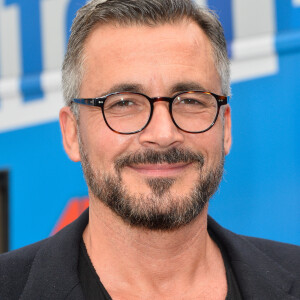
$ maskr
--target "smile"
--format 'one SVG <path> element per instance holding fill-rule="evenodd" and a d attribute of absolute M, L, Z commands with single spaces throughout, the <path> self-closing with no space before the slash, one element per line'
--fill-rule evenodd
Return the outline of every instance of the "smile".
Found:
<path fill-rule="evenodd" d="M 134 165 L 127 167 L 142 175 L 158 177 L 173 177 L 179 175 L 187 169 L 192 163 L 184 163 L 168 164 L 164 163 L 166 164 L 146 164 Z"/>

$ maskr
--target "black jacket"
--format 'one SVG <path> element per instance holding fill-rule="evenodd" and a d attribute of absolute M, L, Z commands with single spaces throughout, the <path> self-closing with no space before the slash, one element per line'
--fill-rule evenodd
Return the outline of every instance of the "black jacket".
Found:
<path fill-rule="evenodd" d="M 77 270 L 80 240 L 88 221 L 88 210 L 74 222 L 52 237 L 21 249 L 0 255 L 0 300 L 13 299 L 31 300 L 44 299 L 58 300 L 63 299 L 84 299 Z M 265 300 L 272 300 L 276 299 L 285 300 L 300 299 L 300 247 L 266 240 L 237 235 L 221 227 L 209 217 L 208 226 L 224 246 L 227 251 L 242 294 L 244 299 Z"/>

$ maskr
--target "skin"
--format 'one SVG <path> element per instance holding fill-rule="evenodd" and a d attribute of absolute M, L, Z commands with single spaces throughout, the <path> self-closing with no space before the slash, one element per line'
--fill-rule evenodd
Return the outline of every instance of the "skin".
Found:
<path fill-rule="evenodd" d="M 207 206 L 196 219 L 189 224 L 176 230 L 165 232 L 134 228 L 125 223 L 90 192 L 90 218 L 89 223 L 83 235 L 90 258 L 103 284 L 114 299 L 225 299 L 227 291 L 225 270 L 220 251 L 207 233 Z M 135 91 L 144 93 L 151 97 L 162 96 L 170 96 L 180 91 L 173 88 L 183 83 L 190 89 L 199 86 L 208 91 L 222 95 L 220 80 L 215 67 L 210 42 L 201 29 L 192 21 L 184 21 L 177 24 L 167 24 L 154 27 L 138 26 L 119 27 L 111 24 L 96 26 L 85 42 L 85 72 L 81 88 L 80 97 L 95 97 L 104 95 L 120 84 L 133 85 Z M 168 103 L 158 101 L 155 105 L 152 120 L 146 129 L 139 133 L 131 135 L 122 135 L 112 132 L 105 124 L 99 109 L 80 105 L 80 125 L 81 138 L 94 168 L 115 174 L 113 161 L 122 154 L 151 148 L 158 151 L 174 147 L 188 148 L 204 155 L 205 161 L 203 172 L 219 164 L 222 148 L 227 155 L 231 145 L 231 124 L 230 109 L 228 105 L 224 108 L 224 121 L 219 117 L 216 123 L 209 131 L 199 134 L 189 134 L 180 130 L 173 124 L 168 111 Z M 189 193 L 197 177 L 197 168 L 192 164 L 147 166 L 132 168 L 125 167 L 121 175 L 126 189 L 132 194 L 148 195 L 151 191 L 144 181 L 146 177 L 168 176 L 176 179 L 170 190 L 171 194 L 184 196 Z M 72 161 L 81 161 L 75 119 L 68 107 L 63 107 L 60 113 L 60 120 L 65 150 Z"/>

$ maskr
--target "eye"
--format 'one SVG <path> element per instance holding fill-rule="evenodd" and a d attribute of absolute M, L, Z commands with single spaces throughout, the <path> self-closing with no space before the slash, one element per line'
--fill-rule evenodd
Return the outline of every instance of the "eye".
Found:
<path fill-rule="evenodd" d="M 104 108 L 105 114 L 113 114 L 114 116 L 118 115 L 120 116 L 137 114 L 142 112 L 149 111 L 150 106 L 149 105 L 149 101 L 144 97 L 140 95 L 135 94 L 133 95 L 127 94 L 121 95 L 117 94 L 110 97 L 105 101 Z"/>
<path fill-rule="evenodd" d="M 179 102 L 180 104 L 191 105 L 203 105 L 203 103 L 197 99 L 187 98 L 183 99 L 180 99 Z"/>
<path fill-rule="evenodd" d="M 135 104 L 133 101 L 129 100 L 119 100 L 121 101 L 116 102 L 111 105 L 111 107 L 126 107 L 131 106 Z"/>
<path fill-rule="evenodd" d="M 135 106 L 137 102 L 132 99 L 119 99 L 121 100 L 107 101 L 106 105 L 106 109 L 113 110 L 122 109 L 131 108 Z"/>
<path fill-rule="evenodd" d="M 205 99 L 201 99 L 200 97 L 197 97 L 189 95 L 187 97 L 185 96 L 183 97 L 179 96 L 176 100 L 174 104 L 179 106 L 182 107 L 187 107 L 187 106 L 191 107 L 198 108 L 202 107 L 206 105 L 205 103 Z"/>

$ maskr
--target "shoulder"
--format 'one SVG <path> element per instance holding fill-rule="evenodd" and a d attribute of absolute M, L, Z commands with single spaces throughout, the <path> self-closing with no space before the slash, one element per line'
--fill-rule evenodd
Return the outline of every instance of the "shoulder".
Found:
<path fill-rule="evenodd" d="M 242 240 L 249 243 L 276 262 L 277 262 L 285 268 L 297 273 L 300 277 L 300 246 L 279 242 L 274 241 L 260 238 L 249 237 L 238 235 Z"/>
<path fill-rule="evenodd" d="M 300 246 L 265 239 L 252 237 L 236 234 L 222 227 L 211 218 L 209 216 L 208 224 L 209 228 L 214 232 L 225 247 L 227 249 L 228 253 L 232 260 L 242 260 L 246 263 L 250 263 L 252 264 L 256 262 L 256 265 L 263 265 L 267 266 L 267 262 L 271 263 L 272 262 L 296 275 L 300 275 Z"/>
<path fill-rule="evenodd" d="M 217 239 L 225 250 L 235 275 L 244 298 L 249 299 L 299 299 L 300 293 L 300 247 L 295 245 L 287 244 L 264 239 L 244 236 L 236 234 L 222 227 L 209 217 L 208 220 L 208 230 L 213 232 Z"/>
<path fill-rule="evenodd" d="M 31 245 L 0 255 L 0 299 L 19 299 L 21 294 L 26 299 L 48 299 L 50 294 L 52 299 L 60 299 L 61 293 L 67 294 L 78 282 L 77 269 L 80 241 L 84 230 L 88 222 L 88 209 L 80 217 L 53 236 Z M 58 295 L 57 297 L 52 295 Z"/>
<path fill-rule="evenodd" d="M 44 241 L 40 241 L 40 242 L 9 252 L 0 255 L 0 291 L 1 299 L 18 299 L 27 281 L 31 268 L 33 262 L 37 252 L 44 243 Z"/>

